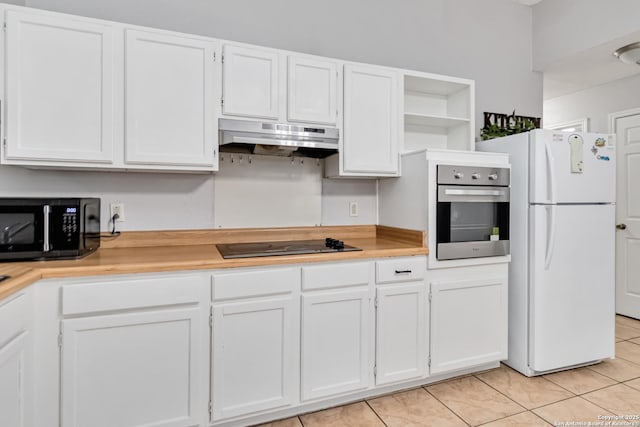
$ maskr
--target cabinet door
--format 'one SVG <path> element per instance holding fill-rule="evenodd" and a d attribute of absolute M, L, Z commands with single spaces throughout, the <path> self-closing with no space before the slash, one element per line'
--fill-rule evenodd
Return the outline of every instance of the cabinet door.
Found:
<path fill-rule="evenodd" d="M 359 290 L 341 291 L 303 295 L 302 322 L 302 400 L 309 400 L 367 388 L 369 384 L 369 356 L 371 303 L 368 289 Z"/>
<path fill-rule="evenodd" d="M 399 133 L 398 124 L 399 120 L 398 105 L 398 77 L 395 71 L 371 67 L 352 65 L 345 65 L 344 80 L 344 133 L 342 151 L 342 163 L 344 172 L 374 176 L 379 175 L 395 175 L 398 171 L 398 145 Z"/>
<path fill-rule="evenodd" d="M 431 283 L 431 319 L 430 323 L 431 353 L 431 375 L 506 359 L 507 355 L 507 309 L 508 305 L 507 294 L 507 284 L 501 277 L 494 280 L 472 280 Z"/>
<path fill-rule="evenodd" d="M 213 363 L 212 376 L 213 420 L 217 420 L 269 409 L 292 405 L 294 397 L 293 390 L 298 377 L 295 373 L 295 357 L 298 352 L 295 337 L 300 329 L 293 325 L 299 321 L 293 296 L 257 301 L 243 302 L 214 305 L 213 312 Z"/>
<path fill-rule="evenodd" d="M 0 426 L 22 427 L 26 425 L 25 420 L 25 403 L 27 399 L 25 392 L 25 381 L 26 355 L 25 351 L 26 333 L 25 331 L 4 346 L 0 348 Z"/>
<path fill-rule="evenodd" d="M 55 161 L 112 163 L 114 131 L 113 110 L 114 73 L 113 66 L 113 27 L 78 18 L 66 18 L 12 11 L 7 11 L 6 59 L 7 115 L 5 159 L 23 159 L 45 161 Z"/>
<path fill-rule="evenodd" d="M 378 286 L 377 291 L 376 307 L 377 312 L 376 367 L 376 385 L 383 384 L 420 377 L 424 375 L 427 367 L 427 326 L 425 312 L 427 303 L 426 299 L 425 284 L 421 282 L 414 282 L 409 284 Z"/>
<path fill-rule="evenodd" d="M 337 63 L 292 56 L 289 56 L 288 61 L 288 120 L 293 121 L 324 124 L 335 125 L 337 118 Z"/>
<path fill-rule="evenodd" d="M 222 110 L 223 114 L 273 119 L 279 119 L 278 63 L 280 58 L 277 52 L 226 45 L 224 49 L 223 76 L 223 105 Z"/>
<path fill-rule="evenodd" d="M 214 60 L 215 44 L 209 41 L 134 30 L 126 30 L 125 88 L 126 123 L 125 130 L 125 162 L 129 164 L 151 164 L 213 167 L 217 125 L 214 112 Z"/>
<path fill-rule="evenodd" d="M 168 427 L 191 426 L 199 424 L 198 405 L 204 405 L 197 384 L 205 374 L 206 362 L 202 356 L 203 348 L 199 332 L 201 317 L 200 308 L 193 307 L 62 320 L 61 389 L 62 406 L 61 425 L 65 427 L 157 426 Z"/>

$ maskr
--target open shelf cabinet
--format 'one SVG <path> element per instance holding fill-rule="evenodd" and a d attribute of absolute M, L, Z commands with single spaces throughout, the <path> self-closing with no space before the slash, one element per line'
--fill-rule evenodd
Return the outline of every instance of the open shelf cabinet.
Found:
<path fill-rule="evenodd" d="M 404 75 L 404 111 L 403 115 L 404 129 L 404 152 L 419 150 L 426 148 L 438 148 L 462 150 L 474 150 L 474 82 L 469 80 L 431 74 L 406 71 Z"/>

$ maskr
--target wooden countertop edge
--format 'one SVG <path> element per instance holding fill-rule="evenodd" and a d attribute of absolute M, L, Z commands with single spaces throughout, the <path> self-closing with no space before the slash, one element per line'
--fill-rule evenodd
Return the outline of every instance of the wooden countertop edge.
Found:
<path fill-rule="evenodd" d="M 42 279 L 43 277 L 42 272 L 37 269 L 29 269 L 17 275 L 13 276 L 0 284 L 0 300 L 1 300 L 17 292 Z"/>
<path fill-rule="evenodd" d="M 404 234 L 394 238 L 393 229 L 389 227 L 380 229 L 374 226 L 367 229 L 361 228 L 367 233 L 356 233 L 354 238 L 373 237 L 376 241 L 384 242 L 400 243 L 411 246 L 405 247 L 389 247 L 377 249 L 369 249 L 357 252 L 347 252 L 255 258 L 233 259 L 227 260 L 217 257 L 192 260 L 174 260 L 167 262 L 165 258 L 157 261 L 133 261 L 129 263 L 108 263 L 96 265 L 84 265 L 80 259 L 78 265 L 50 266 L 40 265 L 49 261 L 33 263 L 6 263 L 0 271 L 12 277 L 0 284 L 0 300 L 5 298 L 42 279 L 104 275 L 178 271 L 185 270 L 200 270 L 251 267 L 353 260 L 407 256 L 428 255 L 428 250 L 425 245 L 418 245 L 418 239 L 424 240 L 424 233 L 408 231 Z M 118 251 L 125 248 L 103 248 L 99 249 L 103 252 Z"/>
<path fill-rule="evenodd" d="M 125 265 L 110 265 L 49 268 L 40 269 L 41 279 L 118 274 L 161 272 L 191 270 L 199 270 L 235 268 L 248 268 L 252 267 L 339 261 L 405 256 L 428 255 L 425 248 L 400 248 L 396 249 L 372 250 L 359 252 L 354 256 L 352 251 L 346 258 L 342 253 L 267 257 L 221 260 L 207 260 L 164 262 L 150 262 Z"/>

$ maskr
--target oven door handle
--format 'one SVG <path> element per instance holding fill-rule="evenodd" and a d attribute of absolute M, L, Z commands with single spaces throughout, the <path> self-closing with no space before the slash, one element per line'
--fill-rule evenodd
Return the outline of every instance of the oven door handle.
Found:
<path fill-rule="evenodd" d="M 505 192 L 501 190 L 481 190 L 465 189 L 467 190 L 461 189 L 451 189 L 447 188 L 449 189 L 445 189 L 445 195 L 450 195 L 467 196 L 465 195 L 474 196 L 506 196 Z"/>

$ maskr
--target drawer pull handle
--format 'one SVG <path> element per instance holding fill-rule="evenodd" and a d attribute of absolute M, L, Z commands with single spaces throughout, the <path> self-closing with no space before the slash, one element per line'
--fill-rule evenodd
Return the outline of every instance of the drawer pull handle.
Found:
<path fill-rule="evenodd" d="M 408 274 L 412 273 L 412 270 L 395 270 L 395 274 Z"/>

